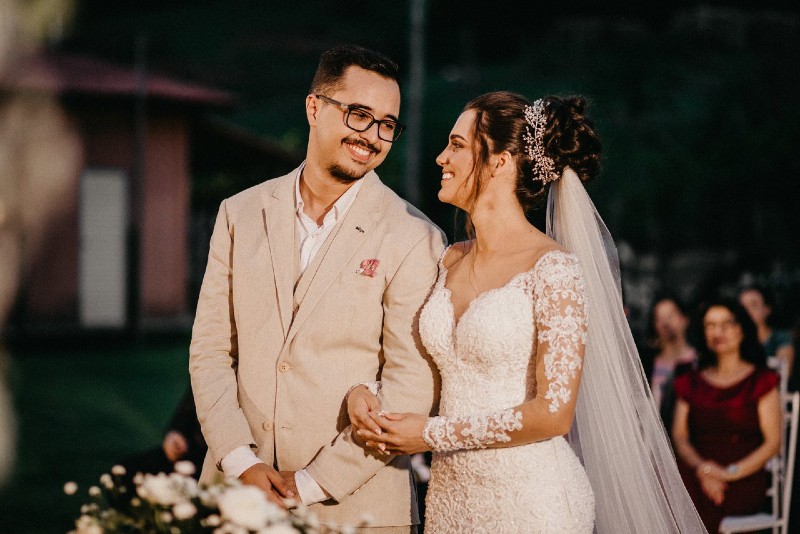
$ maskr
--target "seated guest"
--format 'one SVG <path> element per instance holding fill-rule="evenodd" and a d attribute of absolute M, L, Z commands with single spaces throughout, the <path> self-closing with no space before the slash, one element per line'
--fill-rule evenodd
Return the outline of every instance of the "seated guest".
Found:
<path fill-rule="evenodd" d="M 687 341 L 686 334 L 689 323 L 689 319 L 682 304 L 674 296 L 662 296 L 656 300 L 652 308 L 650 322 L 651 333 L 650 338 L 651 347 L 656 351 L 653 361 L 652 369 L 649 377 L 654 400 L 661 412 L 665 427 L 669 429 L 674 409 L 674 401 L 673 380 L 675 376 L 691 369 L 696 364 L 697 354 L 695 350 Z"/>
<path fill-rule="evenodd" d="M 761 511 L 768 482 L 764 464 L 779 451 L 781 435 L 781 408 L 778 390 L 779 376 L 766 367 L 766 355 L 757 337 L 755 324 L 738 302 L 719 299 L 704 306 L 701 315 L 702 336 L 698 341 L 698 368 L 675 379 L 674 385 L 677 397 L 672 433 L 681 472 L 685 484 L 710 534 L 717 532 L 722 518 L 728 515 L 744 515 Z"/>
<path fill-rule="evenodd" d="M 169 473 L 174 472 L 174 465 L 177 461 L 184 460 L 192 462 L 195 467 L 194 477 L 198 479 L 207 448 L 206 443 L 201 432 L 196 413 L 194 398 L 190 387 L 188 387 L 175 410 L 160 445 L 137 455 L 128 458 L 120 463 L 126 468 L 125 482 L 127 486 L 132 487 L 133 476 L 138 472 L 155 474 L 160 472 Z"/>
<path fill-rule="evenodd" d="M 753 285 L 741 289 L 739 293 L 739 301 L 746 310 L 756 325 L 759 339 L 765 350 L 767 357 L 775 357 L 782 361 L 785 367 L 788 378 L 793 368 L 794 352 L 793 340 L 791 334 L 788 330 L 777 329 L 772 327 L 770 320 L 773 310 L 773 300 L 770 294 L 765 288 Z"/>

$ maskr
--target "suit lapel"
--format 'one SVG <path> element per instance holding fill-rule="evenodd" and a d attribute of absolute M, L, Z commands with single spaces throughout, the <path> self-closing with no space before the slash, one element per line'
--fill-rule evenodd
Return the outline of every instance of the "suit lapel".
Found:
<path fill-rule="evenodd" d="M 298 307 L 286 341 L 291 340 L 315 307 L 319 300 L 344 268 L 375 226 L 379 215 L 382 196 L 382 185 L 374 172 L 370 172 L 363 178 L 364 182 L 356 198 L 342 221 L 339 221 L 318 253 L 313 262 L 309 265 L 295 290 L 294 299 Z"/>
<path fill-rule="evenodd" d="M 297 250 L 296 252 L 294 192 L 293 187 L 297 170 L 276 181 L 276 185 L 272 191 L 265 191 L 263 197 L 265 224 L 275 282 L 279 310 L 284 336 L 287 335 L 292 321 L 293 309 L 293 289 L 296 277 Z"/>

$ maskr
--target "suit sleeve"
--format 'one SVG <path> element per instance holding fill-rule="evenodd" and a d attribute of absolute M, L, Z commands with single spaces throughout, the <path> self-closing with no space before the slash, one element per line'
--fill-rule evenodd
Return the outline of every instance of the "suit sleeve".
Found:
<path fill-rule="evenodd" d="M 382 340 L 384 361 L 380 378 L 382 386 L 379 396 L 384 410 L 398 412 L 431 413 L 436 402 L 439 389 L 439 377 L 434 364 L 421 344 L 417 324 L 420 311 L 435 281 L 437 274 L 437 261 L 444 247 L 444 238 L 440 232 L 432 229 L 413 246 L 390 281 L 384 294 Z M 324 448 L 307 467 L 308 474 L 338 502 L 359 488 L 392 458 L 366 451 L 352 438 L 352 427 L 347 427 L 330 445 Z"/>
<path fill-rule="evenodd" d="M 189 367 L 197 414 L 205 439 L 218 466 L 221 459 L 232 450 L 243 445 L 254 445 L 255 442 L 244 414 L 239 405 L 236 368 L 238 360 L 237 332 L 233 304 L 233 275 L 234 229 L 229 220 L 226 201 L 222 201 L 211 239 L 208 262 L 199 297 L 190 348 Z"/>

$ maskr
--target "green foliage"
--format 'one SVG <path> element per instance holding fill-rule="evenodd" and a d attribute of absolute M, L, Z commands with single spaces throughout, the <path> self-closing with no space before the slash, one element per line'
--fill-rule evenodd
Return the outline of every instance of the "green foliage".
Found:
<path fill-rule="evenodd" d="M 61 492 L 65 482 L 73 480 L 85 489 L 96 482 L 98 476 L 126 456 L 151 448 L 161 442 L 163 429 L 188 382 L 188 339 L 173 343 L 158 343 L 72 348 L 60 346 L 33 350 L 18 350 L 13 351 L 8 381 L 11 385 L 18 427 L 17 460 L 11 482 L 0 491 L 0 532 L 23 532 L 27 534 L 65 532 L 70 529 L 77 512 L 76 505 Z"/>

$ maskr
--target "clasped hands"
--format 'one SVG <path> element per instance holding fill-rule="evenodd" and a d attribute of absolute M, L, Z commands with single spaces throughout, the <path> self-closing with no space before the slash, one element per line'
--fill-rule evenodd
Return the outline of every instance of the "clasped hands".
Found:
<path fill-rule="evenodd" d="M 713 502 L 718 506 L 723 503 L 727 487 L 727 483 L 730 479 L 730 476 L 723 467 L 712 461 L 705 461 L 697 467 L 696 474 L 700 483 L 703 493 Z"/>
<path fill-rule="evenodd" d="M 295 482 L 294 471 L 277 471 L 272 467 L 264 463 L 258 462 L 246 470 L 239 476 L 239 480 L 246 485 L 251 485 L 257 487 L 262 490 L 270 501 L 282 508 L 287 509 L 295 505 L 299 500 L 299 494 Z"/>
<path fill-rule="evenodd" d="M 425 415 L 410 413 L 385 413 L 381 411 L 380 401 L 366 387 L 362 386 L 353 389 L 349 394 L 347 401 L 349 418 L 355 435 L 362 441 L 364 445 L 383 455 L 398 454 L 413 454 L 430 450 L 430 446 L 425 442 L 422 436 L 427 419 Z"/>

